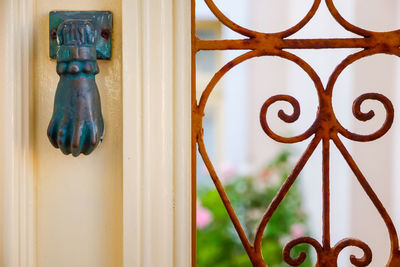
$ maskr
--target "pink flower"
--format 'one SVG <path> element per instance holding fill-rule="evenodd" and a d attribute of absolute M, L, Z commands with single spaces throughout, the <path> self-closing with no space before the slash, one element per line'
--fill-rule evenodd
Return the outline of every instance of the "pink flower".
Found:
<path fill-rule="evenodd" d="M 206 227 L 210 224 L 212 220 L 212 216 L 211 212 L 207 209 L 203 207 L 199 201 L 197 201 L 197 208 L 196 221 L 197 227 L 198 229 L 202 229 Z"/>
<path fill-rule="evenodd" d="M 221 164 L 220 168 L 220 172 L 221 182 L 225 184 L 229 182 L 236 174 L 236 167 L 232 164 L 228 162 L 225 162 Z"/>
<path fill-rule="evenodd" d="M 209 172 L 206 166 L 206 165 L 203 164 L 201 168 L 203 174 L 209 175 Z"/>
<path fill-rule="evenodd" d="M 269 168 L 264 169 L 261 173 L 260 176 L 260 177 L 262 180 L 266 180 L 271 176 L 272 172 L 273 171 Z"/>
<path fill-rule="evenodd" d="M 305 234 L 305 229 L 303 225 L 301 224 L 296 224 L 292 225 L 290 230 L 291 232 L 291 236 L 296 239 L 297 238 L 299 238 L 305 236 L 306 232 Z"/>

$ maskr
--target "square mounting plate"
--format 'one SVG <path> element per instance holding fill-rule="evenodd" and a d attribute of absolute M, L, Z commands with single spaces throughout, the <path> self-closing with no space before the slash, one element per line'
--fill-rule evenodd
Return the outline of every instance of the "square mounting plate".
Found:
<path fill-rule="evenodd" d="M 110 59 L 111 57 L 112 17 L 112 13 L 108 11 L 51 11 L 49 15 L 49 54 L 51 59 L 56 59 L 57 49 L 58 51 L 57 36 L 57 31 L 58 27 L 63 21 L 71 19 L 82 19 L 89 20 L 93 24 L 97 32 L 96 43 L 97 59 Z"/>

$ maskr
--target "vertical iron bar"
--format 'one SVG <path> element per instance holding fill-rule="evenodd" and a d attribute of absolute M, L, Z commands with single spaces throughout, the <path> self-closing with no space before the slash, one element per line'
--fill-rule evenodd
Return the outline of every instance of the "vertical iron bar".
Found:
<path fill-rule="evenodd" d="M 323 153 L 323 164 L 322 168 L 323 174 L 323 183 L 322 187 L 323 201 L 323 238 L 322 236 L 324 250 L 331 250 L 330 233 L 330 179 L 329 175 L 330 155 L 329 156 L 330 150 L 330 142 L 329 138 L 325 137 L 324 136 L 322 144 L 323 148 L 322 147 Z"/>

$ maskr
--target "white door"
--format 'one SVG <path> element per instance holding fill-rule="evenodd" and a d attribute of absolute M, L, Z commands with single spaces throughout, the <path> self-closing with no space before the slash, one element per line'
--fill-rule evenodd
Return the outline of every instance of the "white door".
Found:
<path fill-rule="evenodd" d="M 0 38 L 1 63 L 0 68 L 0 230 L 0 267 L 152 267 L 160 266 L 171 267 L 190 266 L 191 253 L 190 132 L 190 44 L 190 5 L 189 1 L 157 0 L 0 0 L 0 19 L 3 31 Z M 100 92 L 106 129 L 103 143 L 89 156 L 66 156 L 52 147 L 46 136 L 47 126 L 51 117 L 55 91 L 59 77 L 56 72 L 56 61 L 49 58 L 49 12 L 55 10 L 104 10 L 113 12 L 112 57 L 109 61 L 99 60 L 100 73 L 95 77 Z"/>

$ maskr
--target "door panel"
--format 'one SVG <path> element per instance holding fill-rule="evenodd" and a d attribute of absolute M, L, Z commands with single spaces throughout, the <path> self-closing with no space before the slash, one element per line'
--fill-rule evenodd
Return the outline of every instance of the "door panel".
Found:
<path fill-rule="evenodd" d="M 121 3 L 117 0 L 70 0 L 66 1 L 36 0 L 34 36 L 34 78 L 35 156 L 37 199 L 36 206 L 37 226 L 37 265 L 41 267 L 99 267 L 122 266 L 122 129 L 121 68 Z M 90 155 L 74 158 L 70 155 L 66 156 L 52 147 L 46 135 L 47 126 L 51 117 L 55 92 L 58 80 L 55 60 L 50 60 L 48 43 L 49 13 L 53 10 L 110 10 L 113 14 L 113 26 L 112 59 L 109 61 L 99 60 L 100 73 L 96 77 L 101 97 L 105 128 L 104 142 Z"/>

